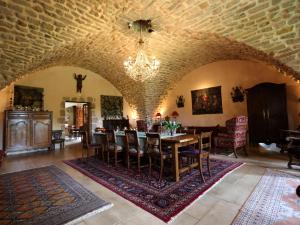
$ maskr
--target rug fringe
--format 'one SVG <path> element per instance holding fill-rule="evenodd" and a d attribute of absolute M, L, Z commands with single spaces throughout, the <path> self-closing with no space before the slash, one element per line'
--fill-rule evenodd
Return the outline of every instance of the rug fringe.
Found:
<path fill-rule="evenodd" d="M 66 223 L 65 225 L 72 225 L 78 223 L 83 220 L 88 218 L 96 214 L 104 211 L 112 207 L 113 207 L 113 203 L 110 203 L 100 208 L 86 214 L 71 221 Z"/>
<path fill-rule="evenodd" d="M 227 173 L 217 181 L 209 188 L 206 190 L 199 196 L 190 204 L 186 206 L 183 210 L 169 220 L 166 224 L 168 224 L 172 222 L 185 211 L 194 204 L 195 204 L 196 201 L 200 199 L 209 191 L 224 179 L 225 177 L 233 172 L 246 164 L 247 163 L 242 163 L 242 164 L 235 168 L 229 172 Z"/>

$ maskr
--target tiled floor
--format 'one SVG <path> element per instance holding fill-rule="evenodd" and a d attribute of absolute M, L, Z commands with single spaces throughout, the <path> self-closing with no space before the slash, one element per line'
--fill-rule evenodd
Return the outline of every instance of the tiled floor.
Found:
<path fill-rule="evenodd" d="M 237 160 L 246 162 L 246 164 L 234 171 L 217 184 L 210 190 L 186 209 L 169 224 L 176 225 L 223 225 L 230 224 L 264 173 L 266 168 L 273 168 L 282 170 L 291 171 L 286 169 L 286 164 L 287 156 L 283 156 L 278 153 L 269 153 L 263 152 L 259 149 L 252 149 L 249 157 L 241 157 Z M 101 198 L 114 204 L 112 208 L 82 221 L 78 225 L 90 225 L 94 224 L 109 225 L 155 225 L 166 224 L 154 216 L 95 182 L 91 179 L 62 162 L 63 159 L 72 159 L 81 156 L 81 147 L 79 143 L 72 145 L 67 145 L 65 149 L 48 152 L 41 152 L 28 155 L 10 156 L 6 158 L 0 170 L 0 173 L 5 173 L 50 165 L 53 164 L 60 168 L 70 175 L 76 180 Z M 236 160 L 232 157 L 213 155 L 212 157 Z M 294 169 L 292 172 L 299 173 L 300 169 Z"/>

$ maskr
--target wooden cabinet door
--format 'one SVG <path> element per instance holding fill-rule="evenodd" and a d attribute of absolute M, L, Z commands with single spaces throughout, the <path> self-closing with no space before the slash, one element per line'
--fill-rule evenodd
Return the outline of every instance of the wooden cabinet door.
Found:
<path fill-rule="evenodd" d="M 46 117 L 48 116 L 46 115 L 42 116 L 37 116 L 32 118 L 32 134 L 31 143 L 32 147 L 36 148 L 41 147 L 50 147 L 51 143 L 51 132 L 52 128 L 51 119 Z"/>
<path fill-rule="evenodd" d="M 260 86 L 249 89 L 248 90 L 247 95 L 247 99 L 248 121 L 249 137 L 251 145 L 252 144 L 256 144 L 262 142 L 264 142 L 267 137 L 267 124 L 265 108 L 265 102 L 264 98 L 260 97 L 262 96 L 262 91 L 260 87 L 258 87 Z"/>
<path fill-rule="evenodd" d="M 248 90 L 247 95 L 247 102 L 249 131 L 250 143 L 254 144 L 262 142 L 263 143 L 275 143 L 279 141 L 280 137 L 280 129 L 287 129 L 288 127 L 287 113 L 286 102 L 286 92 L 284 84 L 262 83 Z"/>
<path fill-rule="evenodd" d="M 23 118 L 19 119 L 9 119 L 7 122 L 6 132 L 5 145 L 6 151 L 11 151 L 9 152 L 15 151 L 19 151 L 26 150 L 28 146 L 30 146 L 29 138 L 30 136 L 30 123 L 28 119 L 24 119 Z"/>
<path fill-rule="evenodd" d="M 266 88 L 266 94 L 267 98 L 265 98 L 267 103 L 266 112 L 268 123 L 268 141 L 271 143 L 275 143 L 279 142 L 280 138 L 280 130 L 283 129 L 285 130 L 288 129 L 287 107 L 286 102 L 286 89 L 284 84 L 269 84 Z"/>

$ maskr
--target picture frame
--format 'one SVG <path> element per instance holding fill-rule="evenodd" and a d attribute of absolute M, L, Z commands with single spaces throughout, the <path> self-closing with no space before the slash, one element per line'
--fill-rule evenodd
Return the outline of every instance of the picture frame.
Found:
<path fill-rule="evenodd" d="M 202 89 L 197 90 L 193 90 L 191 91 L 192 103 L 192 114 L 195 115 L 210 114 L 214 114 L 223 113 L 222 104 L 221 86 L 216 86 L 218 87 L 213 87 Z"/>
<path fill-rule="evenodd" d="M 14 108 L 20 109 L 33 110 L 43 110 L 44 104 L 43 95 L 44 90 L 43 88 L 27 86 L 18 85 L 14 85 L 14 99 L 13 104 L 14 102 Z"/>
<path fill-rule="evenodd" d="M 105 118 L 122 118 L 123 116 L 123 97 L 121 96 L 115 96 L 101 95 L 100 98 L 101 112 L 101 116 Z"/>

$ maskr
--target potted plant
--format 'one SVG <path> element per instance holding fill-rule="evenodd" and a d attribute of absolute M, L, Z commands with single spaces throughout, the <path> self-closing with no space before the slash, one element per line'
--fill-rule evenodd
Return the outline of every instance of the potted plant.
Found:
<path fill-rule="evenodd" d="M 166 127 L 164 128 L 166 129 L 170 132 L 171 136 L 173 135 L 177 128 L 179 128 L 181 126 L 178 122 L 174 121 L 170 121 L 169 117 L 165 117 L 167 118 L 162 122 L 162 126 Z"/>

